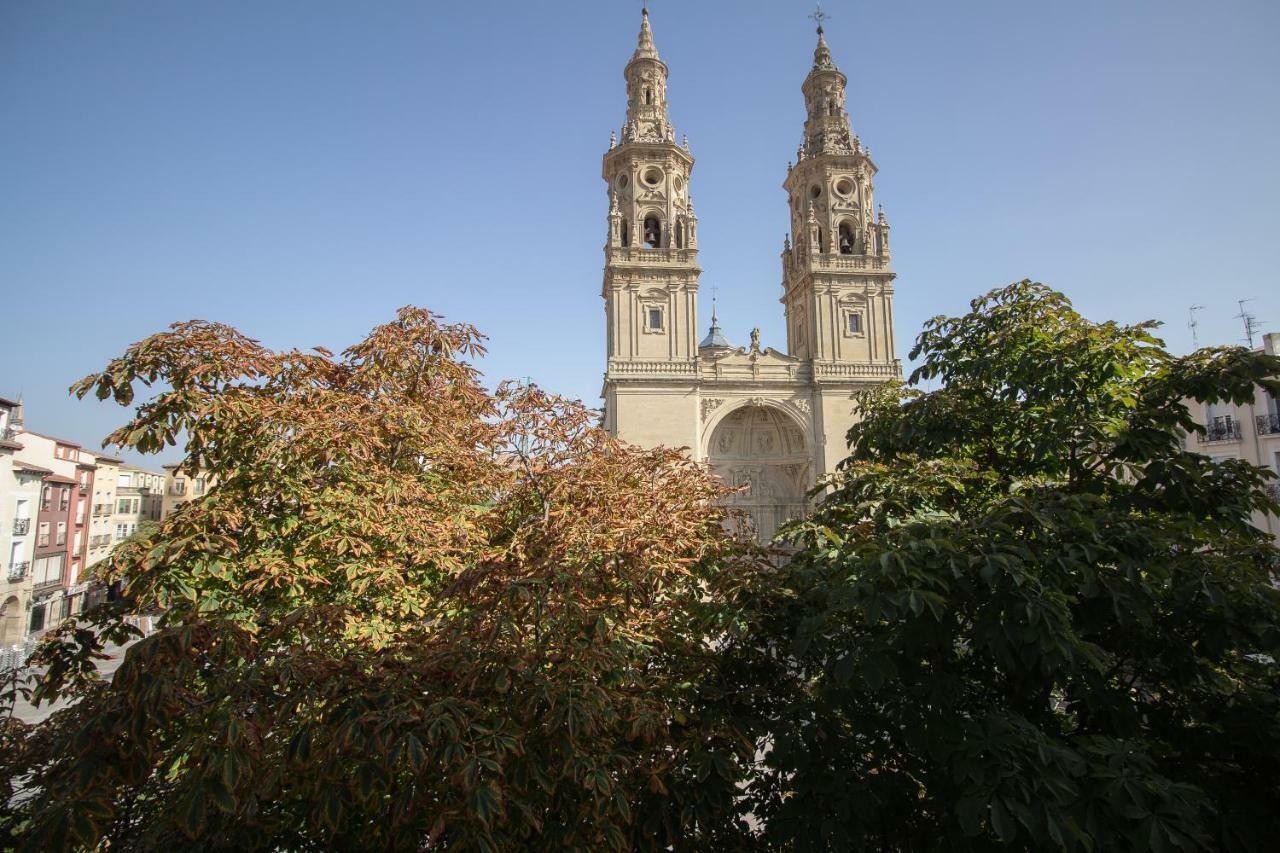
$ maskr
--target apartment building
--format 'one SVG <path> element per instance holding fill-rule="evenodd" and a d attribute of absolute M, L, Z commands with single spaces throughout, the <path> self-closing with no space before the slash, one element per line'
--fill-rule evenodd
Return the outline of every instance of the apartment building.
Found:
<path fill-rule="evenodd" d="M 96 467 L 96 458 L 74 442 L 25 430 L 15 433 L 15 440 L 22 445 L 17 457 L 31 469 L 42 473 L 40 499 L 36 515 L 36 540 L 34 545 L 31 578 L 31 607 L 28 631 L 36 635 L 76 611 L 87 585 L 81 580 L 88 553 L 88 533 L 91 516 L 93 477 Z"/>
<path fill-rule="evenodd" d="M 17 645 L 81 610 L 93 579 L 90 568 L 108 558 L 116 544 L 132 535 L 144 523 L 161 519 L 167 475 L 124 463 L 119 459 L 86 450 L 75 442 L 25 429 L 22 402 L 0 397 L 0 559 L 7 560 L 0 568 L 0 648 Z"/>
<path fill-rule="evenodd" d="M 1205 434 L 1187 438 L 1188 449 L 1194 449 L 1216 460 L 1240 459 L 1280 474 L 1280 397 L 1259 386 L 1252 401 L 1242 406 L 1226 403 L 1204 405 L 1189 401 L 1188 406 L 1206 428 Z M 1268 532 L 1280 543 L 1280 518 L 1259 513 L 1253 519 L 1255 526 Z M 1280 356 L 1280 333 L 1264 334 L 1262 350 L 1271 355 Z M 1272 485 L 1279 497 L 1280 485 Z"/>
<path fill-rule="evenodd" d="M 23 462 L 16 455 L 24 446 L 14 438 L 21 421 L 21 402 L 0 397 L 0 558 L 5 561 L 0 568 L 0 647 L 9 647 L 21 643 L 27 632 L 27 623 L 31 600 L 31 569 L 37 530 L 35 519 L 41 496 L 42 480 L 47 471 Z"/>
<path fill-rule="evenodd" d="M 96 455 L 97 470 L 94 479 L 94 484 L 90 526 L 88 534 L 88 550 L 85 565 L 87 570 L 101 562 L 110 555 L 113 544 L 113 529 L 112 522 L 116 501 L 116 492 L 122 461 L 108 456 Z"/>
<path fill-rule="evenodd" d="M 132 465 L 122 465 L 118 475 L 114 513 L 112 517 L 113 545 L 133 535 L 143 524 L 158 522 L 162 517 L 165 494 L 166 474 L 149 471 Z"/>
<path fill-rule="evenodd" d="M 165 483 L 162 516 L 167 517 L 181 505 L 204 496 L 215 484 L 215 480 L 203 471 L 189 472 L 174 464 L 163 465 L 165 472 Z"/>

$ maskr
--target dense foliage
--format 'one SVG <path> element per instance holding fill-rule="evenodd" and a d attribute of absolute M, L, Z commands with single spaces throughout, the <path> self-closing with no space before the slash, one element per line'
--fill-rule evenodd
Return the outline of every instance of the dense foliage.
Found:
<path fill-rule="evenodd" d="M 941 379 L 942 388 L 925 394 L 893 387 L 863 398 L 865 419 L 850 432 L 852 453 L 821 509 L 792 533 L 805 547 L 760 609 L 761 643 L 788 657 L 792 683 L 776 689 L 768 772 L 752 783 L 751 798 L 775 846 L 799 850 L 1273 850 L 1280 825 L 1280 595 L 1275 588 L 1278 551 L 1249 522 L 1252 513 L 1278 509 L 1267 495 L 1269 473 L 1240 461 L 1215 462 L 1195 451 L 1196 426 L 1183 400 L 1252 400 L 1255 384 L 1280 374 L 1280 360 L 1234 347 L 1172 357 L 1146 325 L 1091 324 L 1061 294 L 1025 281 L 978 299 L 967 316 L 931 320 L 911 354 L 922 359 L 911 381 Z"/>
<path fill-rule="evenodd" d="M 753 563 L 722 533 L 718 483 L 678 451 L 624 448 L 592 425 L 589 411 L 526 386 L 486 391 L 467 360 L 481 350 L 477 332 L 410 307 L 338 357 L 324 350 L 272 352 L 226 326 L 191 321 L 140 342 L 73 390 L 131 406 L 136 385 L 162 386 L 109 441 L 148 453 L 187 436 L 185 469 L 209 476 L 216 486 L 114 556 L 103 577 L 123 582 L 124 598 L 89 615 L 95 625 L 64 626 L 38 654 L 48 671 L 34 686 L 37 700 L 69 696 L 79 701 L 34 729 L 9 718 L 0 745 L 9 805 L 3 822 L 23 850 L 93 849 L 166 850 L 668 849 L 671 844 L 734 848 L 744 843 L 735 787 L 754 755 L 753 737 L 735 718 L 741 685 L 723 682 L 709 638 L 729 649 L 727 600 L 754 575 Z M 129 637 L 123 614 L 163 608 L 161 630 L 131 646 L 112 682 L 97 682 L 92 665 L 105 643 Z"/>

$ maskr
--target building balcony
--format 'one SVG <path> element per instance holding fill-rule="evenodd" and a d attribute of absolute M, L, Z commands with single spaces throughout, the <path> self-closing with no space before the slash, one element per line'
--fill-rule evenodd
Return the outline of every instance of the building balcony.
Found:
<path fill-rule="evenodd" d="M 1280 414 L 1268 414 L 1256 416 L 1256 431 L 1259 436 L 1270 435 L 1280 435 Z"/>
<path fill-rule="evenodd" d="M 1241 425 L 1239 421 L 1224 419 L 1216 419 L 1205 427 L 1205 433 L 1198 436 L 1199 442 L 1204 443 L 1238 441 L 1242 439 Z"/>
<path fill-rule="evenodd" d="M 668 247 L 660 248 L 650 248 L 646 246 L 633 246 L 629 247 L 606 247 L 606 253 L 610 260 L 617 263 L 652 264 L 692 264 L 697 262 L 697 249 Z"/>
<path fill-rule="evenodd" d="M 61 576 L 36 583 L 32 586 L 32 593 L 35 594 L 59 588 L 63 585 Z"/>
<path fill-rule="evenodd" d="M 88 495 L 88 486 L 84 483 L 80 483 L 78 486 L 78 490 L 80 495 Z"/>
<path fill-rule="evenodd" d="M 11 582 L 21 581 L 25 578 L 30 567 L 30 561 L 18 561 L 10 563 L 8 571 L 8 580 Z"/>
<path fill-rule="evenodd" d="M 15 518 L 13 526 L 13 536 L 23 536 L 27 535 L 30 529 L 30 518 Z"/>

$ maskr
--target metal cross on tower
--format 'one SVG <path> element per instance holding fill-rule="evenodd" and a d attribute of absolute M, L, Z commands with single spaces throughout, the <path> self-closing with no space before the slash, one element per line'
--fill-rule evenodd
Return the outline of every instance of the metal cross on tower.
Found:
<path fill-rule="evenodd" d="M 817 30 L 819 34 L 823 33 L 823 23 L 831 17 L 822 10 L 820 2 L 815 4 L 815 11 L 807 16 L 817 24 Z"/>

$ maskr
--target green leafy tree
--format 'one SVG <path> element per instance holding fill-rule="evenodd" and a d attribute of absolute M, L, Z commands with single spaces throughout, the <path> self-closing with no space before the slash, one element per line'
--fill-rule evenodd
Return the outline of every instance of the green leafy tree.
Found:
<path fill-rule="evenodd" d="M 218 485 L 124 547 L 103 571 L 104 581 L 123 581 L 123 599 L 59 629 L 37 655 L 47 670 L 33 685 L 35 700 L 71 696 L 77 702 L 34 729 L 10 718 L 3 727 L 3 779 L 9 785 L 5 823 L 22 849 L 450 850 L 734 848 L 748 843 L 737 787 L 753 757 L 753 736 L 735 716 L 739 687 L 720 674 L 711 642 L 735 622 L 728 603 L 755 565 L 722 531 L 718 483 L 680 452 L 623 447 L 592 425 L 590 411 L 532 388 L 507 385 L 488 393 L 468 360 L 482 350 L 475 330 L 408 307 L 338 357 L 324 350 L 272 352 L 224 325 L 190 321 L 142 341 L 72 390 L 132 406 L 135 387 L 161 382 L 163 390 L 108 440 L 147 453 L 187 436 L 185 468 L 207 472 Z M 104 643 L 129 637 L 125 613 L 163 609 L 159 631 L 131 646 L 113 681 L 103 684 L 93 673 Z"/>
<path fill-rule="evenodd" d="M 930 320 L 911 354 L 922 359 L 911 380 L 941 379 L 941 388 L 926 394 L 893 386 L 862 398 L 864 420 L 850 431 L 851 455 L 819 510 L 791 533 L 805 547 L 760 606 L 760 642 L 786 657 L 793 682 L 774 698 L 767 772 L 752 784 L 752 805 L 777 846 L 800 850 L 1273 850 L 1280 830 L 1280 614 L 1276 547 L 1250 524 L 1251 513 L 1280 511 L 1267 493 L 1270 472 L 1238 461 L 1216 462 L 1185 447 L 1199 431 L 1183 401 L 1251 400 L 1258 382 L 1276 389 L 1280 360 L 1238 348 L 1211 349 L 1175 358 L 1152 333 L 1156 324 L 1089 323 L 1059 292 L 1025 281 L 975 300 L 968 315 Z"/>

